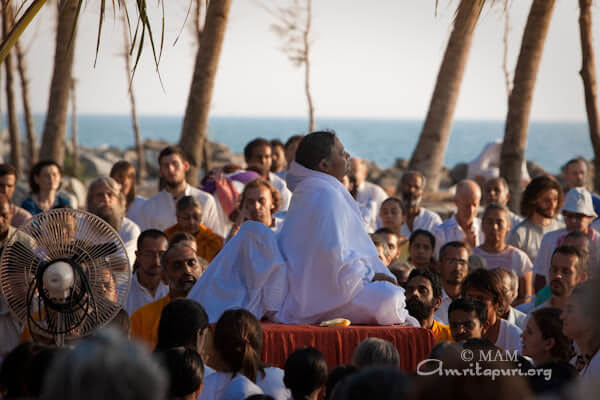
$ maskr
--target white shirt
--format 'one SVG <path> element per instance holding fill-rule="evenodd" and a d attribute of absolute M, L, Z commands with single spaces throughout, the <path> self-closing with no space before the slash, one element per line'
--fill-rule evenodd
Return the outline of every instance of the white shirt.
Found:
<path fill-rule="evenodd" d="M 270 395 L 276 400 L 286 400 L 291 398 L 291 394 L 283 383 L 284 371 L 278 368 L 271 367 L 264 369 L 265 373 L 264 377 L 258 371 L 256 384 L 266 395 Z M 224 372 L 216 372 L 206 377 L 203 388 L 198 400 L 220 400 L 228 386 L 232 382 L 232 374 Z"/>
<path fill-rule="evenodd" d="M 143 220 L 142 229 L 144 230 L 153 228 L 163 231 L 177 223 L 176 214 L 176 202 L 171 194 L 164 189 L 144 203 L 143 212 L 144 216 Z M 224 222 L 219 217 L 215 200 L 212 195 L 194 187 L 187 185 L 183 195 L 192 196 L 199 200 L 202 205 L 202 224 L 209 228 L 221 236 L 225 236 L 226 232 Z"/>
<path fill-rule="evenodd" d="M 434 228 L 442 223 L 442 219 L 438 214 L 434 212 L 421 207 L 418 215 L 414 218 L 413 225 L 413 230 L 411 231 L 405 221 L 402 225 L 401 232 L 402 236 L 409 238 L 412 232 L 419 229 L 426 230 L 433 233 Z"/>
<path fill-rule="evenodd" d="M 536 259 L 543 236 L 547 233 L 564 227 L 564 223 L 562 223 L 556 219 L 551 220 L 551 223 L 547 226 L 541 226 L 534 223 L 529 219 L 525 219 L 512 229 L 506 239 L 506 243 L 518 248 L 524 251 L 528 255 L 532 262 Z"/>
<path fill-rule="evenodd" d="M 449 325 L 448 309 L 453 300 L 447 294 L 443 288 L 442 291 L 442 300 L 440 306 L 434 313 L 434 319 L 442 324 Z"/>
<path fill-rule="evenodd" d="M 548 278 L 551 262 L 553 252 L 559 243 L 562 242 L 568 233 L 566 229 L 561 229 L 546 233 L 543 237 L 533 267 L 534 273 Z M 594 273 L 597 265 L 600 261 L 600 235 L 597 231 L 592 231 L 592 237 L 589 243 L 589 249 L 590 255 L 588 264 L 590 267 L 588 272 Z"/>
<path fill-rule="evenodd" d="M 137 271 L 132 277 L 127 299 L 124 308 L 127 313 L 131 316 L 138 308 L 155 301 L 167 295 L 169 291 L 168 285 L 160 281 L 154 296 L 143 286 L 139 283 Z"/>
<path fill-rule="evenodd" d="M 433 233 L 436 239 L 436 248 L 434 254 L 438 257 L 440 248 L 445 244 L 452 241 L 464 241 L 465 235 L 463 230 L 456 220 L 456 213 L 452 217 L 436 227 L 432 233 Z M 476 238 L 476 242 L 475 245 L 478 246 L 484 242 L 484 235 L 481 229 L 481 221 L 479 218 L 475 217 L 472 223 Z"/>
<path fill-rule="evenodd" d="M 513 271 L 520 277 L 532 271 L 533 267 L 531 261 L 525 252 L 515 247 L 509 245 L 502 253 L 490 253 L 485 251 L 480 247 L 478 247 L 473 250 L 473 254 L 483 258 L 486 262 L 486 269 L 491 270 L 500 267 Z"/>
<path fill-rule="evenodd" d="M 379 186 L 375 184 L 370 182 L 365 181 L 360 185 L 358 186 L 356 199 L 359 204 L 366 207 L 370 209 L 373 208 L 373 204 L 369 204 L 373 201 L 374 203 L 375 215 L 378 215 L 382 203 L 388 196 L 384 190 Z M 377 228 L 377 221 L 371 226 L 369 227 L 368 232 L 374 232 Z"/>
<path fill-rule="evenodd" d="M 521 340 L 520 336 L 522 332 L 521 329 L 514 325 L 503 319 L 500 319 L 500 327 L 498 336 L 497 340 L 495 344 L 502 349 L 508 351 L 521 351 Z"/>
<path fill-rule="evenodd" d="M 126 217 L 133 221 L 140 227 L 143 222 L 143 206 L 147 200 L 144 198 L 137 195 L 128 208 L 126 213 Z"/>
<path fill-rule="evenodd" d="M 124 242 L 129 261 L 130 266 L 133 266 L 135 259 L 135 252 L 137 248 L 137 240 L 141 232 L 137 224 L 136 224 L 128 218 L 124 217 L 121 222 L 121 226 L 118 232 L 123 242 Z"/>
<path fill-rule="evenodd" d="M 526 325 L 527 319 L 527 314 L 514 308 L 514 307 L 510 306 L 509 312 L 506 320 L 510 323 L 518 327 L 519 329 L 524 330 Z"/>
<path fill-rule="evenodd" d="M 271 172 L 269 174 L 269 180 L 272 185 L 278 190 L 281 196 L 281 201 L 279 211 L 287 211 L 291 200 L 292 193 L 287 187 L 287 183 L 282 178 L 275 174 Z"/>

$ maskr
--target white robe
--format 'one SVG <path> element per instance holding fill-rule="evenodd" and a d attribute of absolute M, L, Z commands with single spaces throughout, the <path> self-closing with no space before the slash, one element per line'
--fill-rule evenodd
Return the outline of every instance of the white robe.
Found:
<path fill-rule="evenodd" d="M 287 292 L 287 279 L 285 263 L 277 246 L 276 236 L 270 228 L 259 222 L 247 221 L 241 226 L 240 230 L 225 246 L 216 256 L 188 294 L 188 298 L 198 301 L 205 309 L 208 315 L 210 324 L 216 322 L 223 312 L 232 308 L 244 308 L 260 319 L 265 315 L 269 316 L 278 311 Z"/>
<path fill-rule="evenodd" d="M 283 227 L 278 238 L 279 247 L 287 263 L 288 286 L 289 291 L 282 308 L 275 318 L 280 323 L 315 323 L 334 318 L 348 318 L 354 323 L 361 323 L 387 325 L 407 322 L 408 313 L 405 308 L 405 298 L 403 289 L 388 282 L 371 282 L 376 272 L 394 277 L 380 260 L 372 241 L 364 229 L 358 205 L 344 186 L 335 178 L 327 174 L 305 168 L 294 161 L 285 177 L 293 194 Z"/>

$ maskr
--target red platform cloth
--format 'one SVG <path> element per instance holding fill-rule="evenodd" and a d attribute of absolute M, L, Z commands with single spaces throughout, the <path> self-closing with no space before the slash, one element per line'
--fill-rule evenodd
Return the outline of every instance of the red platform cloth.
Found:
<path fill-rule="evenodd" d="M 350 364 L 355 347 L 367 337 L 375 337 L 387 340 L 393 343 L 399 352 L 401 369 L 410 372 L 414 372 L 419 362 L 427 358 L 434 344 L 434 339 L 432 333 L 426 329 L 398 326 L 363 326 L 359 325 L 346 327 L 322 327 L 311 325 L 288 325 L 269 323 L 262 323 L 263 335 L 263 345 L 262 360 L 276 367 L 283 368 L 287 357 L 296 349 L 305 346 L 313 346 L 322 352 L 330 368 L 342 364 Z"/>

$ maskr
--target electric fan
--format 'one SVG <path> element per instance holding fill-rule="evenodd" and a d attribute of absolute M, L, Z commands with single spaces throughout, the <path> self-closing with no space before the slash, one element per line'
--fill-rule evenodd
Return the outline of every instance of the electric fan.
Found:
<path fill-rule="evenodd" d="M 0 288 L 13 315 L 27 326 L 33 338 L 42 337 L 53 340 L 57 345 L 63 345 L 65 339 L 74 339 L 86 336 L 112 320 L 125 302 L 131 278 L 131 273 L 125 247 L 117 232 L 107 223 L 98 217 L 85 211 L 70 209 L 55 209 L 35 216 L 19 228 L 9 239 L 0 259 Z"/>

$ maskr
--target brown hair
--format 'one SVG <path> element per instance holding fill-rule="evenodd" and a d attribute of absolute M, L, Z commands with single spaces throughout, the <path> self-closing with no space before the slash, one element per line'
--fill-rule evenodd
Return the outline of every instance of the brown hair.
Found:
<path fill-rule="evenodd" d="M 281 202 L 281 196 L 278 190 L 267 180 L 263 178 L 256 178 L 246 184 L 242 193 L 240 197 L 239 205 L 237 209 L 232 212 L 229 217 L 231 221 L 235 221 L 245 201 L 247 191 L 254 188 L 258 188 L 262 186 L 268 189 L 271 193 L 272 197 L 273 209 L 272 214 L 275 214 L 279 209 Z"/>
<path fill-rule="evenodd" d="M 125 194 L 126 200 L 126 208 L 128 208 L 135 198 L 136 194 L 136 171 L 133 165 L 127 161 L 122 160 L 115 163 L 112 167 L 109 176 L 118 181 L 120 180 L 117 178 L 125 177 L 129 178 L 132 182 L 131 187 L 129 193 Z"/>
<path fill-rule="evenodd" d="M 267 367 L 260 357 L 263 343 L 262 329 L 259 321 L 248 311 L 244 309 L 232 309 L 224 312 L 216 323 L 214 334 L 214 341 L 215 347 L 223 359 L 229 366 L 234 377 L 238 372 L 245 376 L 253 382 L 256 382 L 258 372 L 265 376 L 264 368 Z"/>
<path fill-rule="evenodd" d="M 503 283 L 499 275 L 488 270 L 484 269 L 476 269 L 467 275 L 462 284 L 461 291 L 461 296 L 466 297 L 466 293 L 469 288 L 473 288 L 490 294 L 492 298 L 492 302 L 499 319 L 508 306 L 506 299 L 503 293 Z"/>
<path fill-rule="evenodd" d="M 550 351 L 552 356 L 559 360 L 559 361 L 568 362 L 573 355 L 573 349 L 571 340 L 563 334 L 563 323 L 560 317 L 561 313 L 561 309 L 549 307 L 533 311 L 531 314 L 544 339 L 554 339 L 554 345 Z"/>
<path fill-rule="evenodd" d="M 564 200 L 564 194 L 562 188 L 556 179 L 547 175 L 543 175 L 532 179 L 525 189 L 522 196 L 520 208 L 521 214 L 522 215 L 527 218 L 531 216 L 535 212 L 537 199 L 545 192 L 552 189 L 556 190 L 558 194 L 557 210 L 561 210 Z"/>

